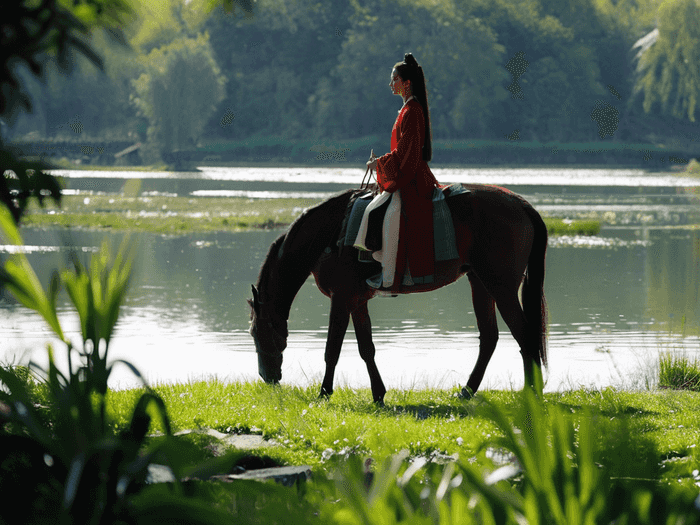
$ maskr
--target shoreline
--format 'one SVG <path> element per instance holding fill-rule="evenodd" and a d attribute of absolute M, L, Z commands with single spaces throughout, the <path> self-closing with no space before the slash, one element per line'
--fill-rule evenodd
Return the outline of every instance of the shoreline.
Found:
<path fill-rule="evenodd" d="M 49 202 L 42 208 L 33 202 L 21 222 L 23 227 L 46 228 L 81 228 L 112 231 L 135 231 L 175 235 L 185 235 L 198 232 L 232 232 L 256 229 L 282 229 L 288 227 L 303 210 L 322 201 L 321 199 L 256 199 L 252 204 L 250 199 L 242 197 L 198 197 L 150 196 L 132 197 L 81 193 L 77 195 L 63 195 L 60 209 Z M 556 217 L 544 217 L 550 235 L 596 235 L 600 232 L 601 220 L 566 220 Z"/>

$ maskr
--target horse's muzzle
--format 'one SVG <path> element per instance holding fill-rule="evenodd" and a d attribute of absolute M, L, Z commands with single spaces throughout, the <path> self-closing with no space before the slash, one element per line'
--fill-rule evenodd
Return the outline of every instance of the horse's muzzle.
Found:
<path fill-rule="evenodd" d="M 278 355 L 267 354 L 260 352 L 258 354 L 258 367 L 260 376 L 266 383 L 276 384 L 280 382 L 282 375 L 281 370 L 283 357 L 281 353 Z"/>

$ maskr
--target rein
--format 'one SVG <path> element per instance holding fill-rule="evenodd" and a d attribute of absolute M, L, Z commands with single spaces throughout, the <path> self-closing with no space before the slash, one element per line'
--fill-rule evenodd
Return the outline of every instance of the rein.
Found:
<path fill-rule="evenodd" d="M 280 332 L 276 329 L 275 324 L 272 317 L 268 316 L 263 316 L 256 312 L 255 318 L 256 330 L 257 334 L 257 327 L 258 323 L 262 322 L 263 328 L 268 330 L 273 333 L 272 342 L 275 351 L 281 354 L 282 352 L 277 343 L 277 338 L 281 338 Z M 262 311 L 263 302 L 258 302 L 259 310 Z"/>
<path fill-rule="evenodd" d="M 373 170 L 370 170 L 369 166 L 368 166 L 364 175 L 360 186 L 360 190 L 369 190 L 372 182 L 372 177 L 374 173 Z M 369 177 L 368 179 L 368 175 L 369 173 Z M 375 180 L 376 182 L 376 178 L 375 176 Z"/>

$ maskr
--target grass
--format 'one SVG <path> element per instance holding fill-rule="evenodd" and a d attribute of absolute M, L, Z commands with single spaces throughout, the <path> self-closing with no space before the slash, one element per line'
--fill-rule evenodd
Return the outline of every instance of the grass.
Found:
<path fill-rule="evenodd" d="M 488 465 L 487 451 L 504 435 L 489 417 L 489 406 L 493 404 L 503 409 L 516 425 L 523 411 L 519 392 L 486 390 L 470 403 L 458 398 L 455 391 L 435 389 L 421 390 L 392 390 L 387 395 L 385 408 L 371 404 L 371 393 L 366 389 L 339 388 L 328 401 L 317 399 L 319 385 L 303 388 L 288 386 L 272 387 L 260 382 L 246 383 L 228 383 L 213 381 L 160 385 L 153 388 L 166 404 L 174 431 L 187 429 L 212 428 L 225 433 L 258 433 L 276 446 L 259 449 L 256 454 L 266 455 L 282 464 L 307 465 L 323 470 L 351 457 L 370 457 L 380 463 L 402 451 L 407 451 L 409 458 L 439 461 L 457 457 Z M 545 394 L 545 407 L 561 407 L 580 422 L 585 418 L 591 423 L 600 453 L 596 460 L 606 465 L 615 477 L 652 479 L 694 487 L 700 463 L 700 393 L 685 391 L 628 392 L 609 388 L 604 390 L 582 390 Z M 126 427 L 129 410 L 142 390 L 110 391 L 108 409 L 117 430 Z"/>
<path fill-rule="evenodd" d="M 601 228 L 600 221 L 594 220 L 577 220 L 554 218 L 545 217 L 543 219 L 550 235 L 583 235 L 587 236 L 596 235 L 600 232 Z"/>
<path fill-rule="evenodd" d="M 125 231 L 142 231 L 161 234 L 185 234 L 194 232 L 237 231 L 256 228 L 271 229 L 289 224 L 306 208 L 318 203 L 313 199 L 283 199 L 255 200 L 244 198 L 205 198 L 162 196 L 123 197 L 97 194 L 93 195 L 68 195 L 63 197 L 61 208 L 49 203 L 44 209 L 33 203 L 23 221 L 23 226 L 44 227 L 79 227 L 93 229 L 105 229 Z"/>
<path fill-rule="evenodd" d="M 252 229 L 266 229 L 283 227 L 291 223 L 303 210 L 320 202 L 316 199 L 267 199 L 183 197 L 158 195 L 131 197 L 98 194 L 64 195 L 61 208 L 49 203 L 44 209 L 33 203 L 23 221 L 23 226 L 40 227 L 75 227 L 124 231 L 141 231 L 160 234 L 178 235 L 196 232 L 237 231 Z M 597 235 L 600 231 L 600 222 L 592 220 L 573 220 L 544 218 L 550 235 Z"/>
<path fill-rule="evenodd" d="M 696 391 L 700 391 L 700 361 L 697 357 L 692 359 L 686 356 L 673 354 L 669 352 L 661 356 L 659 363 L 659 386 L 662 388 L 667 388 Z"/>

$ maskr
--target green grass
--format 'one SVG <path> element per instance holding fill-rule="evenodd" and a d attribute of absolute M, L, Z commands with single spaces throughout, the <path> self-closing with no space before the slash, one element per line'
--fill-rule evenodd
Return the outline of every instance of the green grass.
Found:
<path fill-rule="evenodd" d="M 255 228 L 269 229 L 289 224 L 306 208 L 320 201 L 313 199 L 283 199 L 255 200 L 243 198 L 207 198 L 160 196 L 123 197 L 110 195 L 64 195 L 60 209 L 50 203 L 43 209 L 33 203 L 22 222 L 23 226 L 42 227 L 63 227 L 118 230 L 123 231 L 141 231 L 163 234 L 185 234 L 194 232 L 237 231 Z"/>
<path fill-rule="evenodd" d="M 162 195 L 134 197 L 94 194 L 64 196 L 60 209 L 49 203 L 44 209 L 32 203 L 23 221 L 23 226 L 40 227 L 65 227 L 130 231 L 142 231 L 161 234 L 185 234 L 195 232 L 233 231 L 276 228 L 288 225 L 305 209 L 321 202 L 316 199 L 267 199 L 175 197 Z M 600 231 L 600 222 L 593 220 L 569 220 L 553 218 L 544 218 L 550 235 L 597 235 Z"/>
<path fill-rule="evenodd" d="M 670 353 L 666 353 L 659 359 L 659 387 L 666 388 L 696 391 L 700 391 L 700 360 Z"/>
<path fill-rule="evenodd" d="M 257 453 L 266 455 L 283 464 L 305 464 L 324 469 L 352 457 L 372 457 L 375 461 L 382 462 L 402 451 L 408 451 L 409 458 L 442 459 L 452 456 L 488 464 L 484 450 L 504 436 L 488 415 L 490 403 L 502 408 L 516 425 L 523 411 L 519 392 L 487 390 L 468 403 L 449 390 L 390 390 L 384 408 L 372 404 L 370 390 L 339 388 L 329 400 L 318 400 L 319 385 L 303 388 L 288 386 L 273 387 L 260 382 L 246 383 L 228 383 L 212 381 L 160 385 L 153 388 L 166 404 L 174 431 L 210 427 L 225 433 L 256 433 L 275 443 L 274 447 L 259 449 Z M 579 390 L 545 395 L 545 407 L 561 407 L 578 421 L 586 419 L 591 423 L 600 454 L 595 460 L 607 466 L 615 477 L 652 479 L 692 486 L 696 483 L 694 471 L 700 468 L 700 393 L 670 390 L 647 392 L 628 392 L 609 388 L 601 391 Z M 127 390 L 109 393 L 109 411 L 117 430 L 127 425 L 129 411 L 142 390 Z"/>
<path fill-rule="evenodd" d="M 589 236 L 599 234 L 601 228 L 600 221 L 594 220 L 573 220 L 547 217 L 543 219 L 550 235 L 584 235 Z"/>

